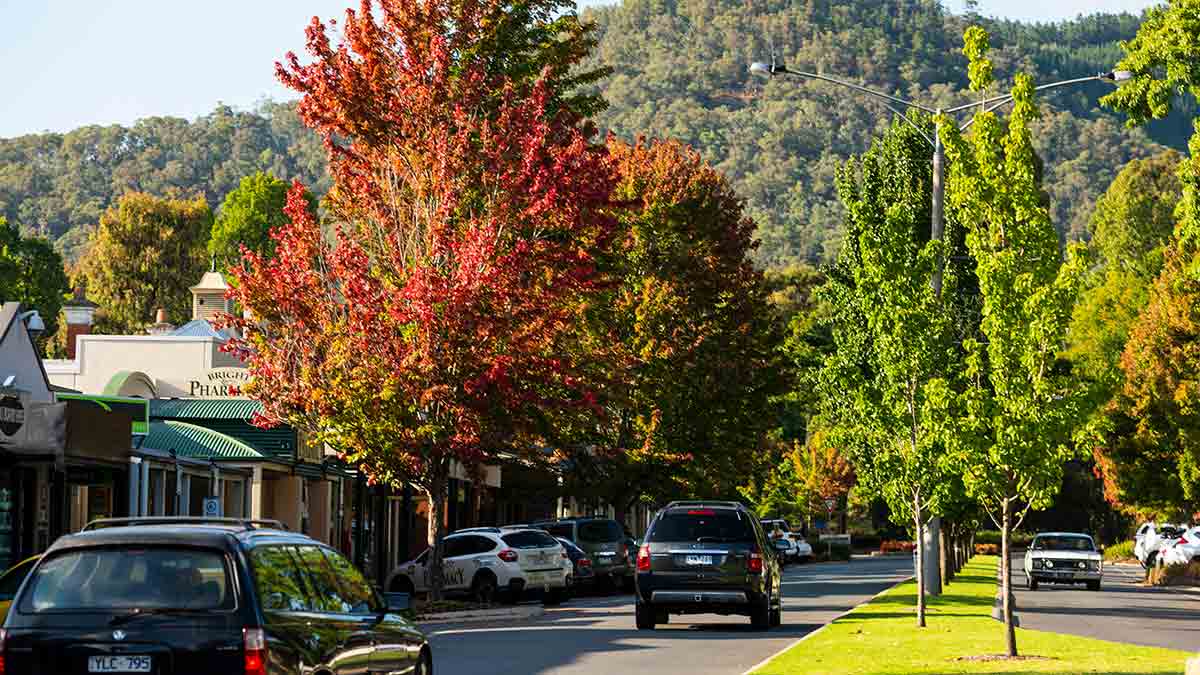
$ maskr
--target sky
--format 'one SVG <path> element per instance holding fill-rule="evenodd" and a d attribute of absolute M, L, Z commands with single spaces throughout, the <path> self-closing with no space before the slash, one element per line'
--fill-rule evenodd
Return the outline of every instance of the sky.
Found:
<path fill-rule="evenodd" d="M 17 0 L 0 0 L 0 130 L 0 138 L 47 131 L 65 131 L 87 124 L 128 124 L 146 116 L 165 115 L 193 118 L 210 112 L 219 101 L 236 108 L 249 108 L 265 97 L 280 100 L 294 97 L 274 79 L 274 63 L 290 50 L 302 52 L 305 28 L 312 16 L 339 17 L 345 7 L 359 4 L 348 0 Z M 1094 12 L 1140 11 L 1156 0 L 980 0 L 980 13 L 1031 21 L 1054 21 Z M 950 11 L 962 11 L 962 0 L 943 0 Z M 856 2 L 888 0 L 848 0 Z"/>

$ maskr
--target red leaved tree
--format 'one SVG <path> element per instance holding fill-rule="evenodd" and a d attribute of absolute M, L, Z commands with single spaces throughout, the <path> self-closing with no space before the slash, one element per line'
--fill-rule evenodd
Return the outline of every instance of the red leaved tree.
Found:
<path fill-rule="evenodd" d="M 538 33 L 508 14 L 514 5 L 491 0 L 383 0 L 346 13 L 341 44 L 332 47 L 326 27 L 315 19 L 308 31 L 309 64 L 291 54 L 277 69 L 282 82 L 301 93 L 300 117 L 325 137 L 334 185 L 325 203 L 333 225 L 324 229 L 307 210 L 298 184 L 288 199 L 289 224 L 275 231 L 276 256 L 268 259 L 247 251 L 236 276 L 236 298 L 253 319 L 231 318 L 245 336 L 231 345 L 252 371 L 251 395 L 264 402 L 264 423 L 288 422 L 311 431 L 377 482 L 411 482 L 428 496 L 433 596 L 440 597 L 443 516 L 449 477 L 456 463 L 473 473 L 502 452 L 537 454 L 559 414 L 577 419 L 597 406 L 574 347 L 578 314 L 602 283 L 595 260 L 610 244 L 615 224 L 606 207 L 616 178 L 606 149 L 589 144 L 584 120 L 561 90 L 568 69 L 548 65 L 530 76 L 527 65 L 546 56 L 532 47 L 524 67 L 498 68 L 493 49 L 512 47 L 511 59 L 524 53 L 516 44 Z M 586 32 L 564 31 L 563 40 L 587 40 Z"/>

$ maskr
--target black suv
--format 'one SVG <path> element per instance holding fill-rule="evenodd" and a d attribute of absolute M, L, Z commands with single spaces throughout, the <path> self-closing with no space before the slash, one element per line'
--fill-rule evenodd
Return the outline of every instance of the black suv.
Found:
<path fill-rule="evenodd" d="M 684 614 L 708 613 L 749 615 L 754 628 L 765 630 L 781 624 L 781 568 L 776 554 L 755 515 L 739 502 L 671 502 L 655 516 L 639 550 L 636 563 L 636 624 L 638 629 L 653 629 L 656 624 L 666 624 L 671 613 Z"/>
<path fill-rule="evenodd" d="M 636 551 L 630 549 L 627 543 L 628 538 L 622 525 L 617 520 L 601 517 L 579 517 L 532 523 L 532 527 L 545 530 L 555 537 L 569 540 L 585 551 L 591 559 L 593 572 L 598 583 L 609 583 L 627 588 L 631 577 Z"/>
<path fill-rule="evenodd" d="M 96 521 L 80 533 L 59 538 L 35 566 L 19 590 L 0 634 L 0 672 L 4 675 L 67 675 L 111 672 L 162 675 L 288 675 L 304 673 L 432 672 L 431 651 L 423 635 L 408 620 L 391 612 L 361 574 L 343 556 L 309 537 L 287 532 L 276 522 L 223 519 L 145 518 Z"/>

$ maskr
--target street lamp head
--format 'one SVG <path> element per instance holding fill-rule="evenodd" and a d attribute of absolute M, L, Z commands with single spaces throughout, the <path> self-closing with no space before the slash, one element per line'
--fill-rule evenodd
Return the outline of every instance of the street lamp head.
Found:
<path fill-rule="evenodd" d="M 774 65 L 762 62 L 753 62 L 750 66 L 749 70 L 751 74 L 769 78 L 773 75 L 776 69 Z"/>
<path fill-rule="evenodd" d="M 1101 75 L 1101 79 L 1106 79 L 1115 82 L 1123 82 L 1132 79 L 1134 75 L 1131 71 L 1123 70 L 1115 70 Z"/>

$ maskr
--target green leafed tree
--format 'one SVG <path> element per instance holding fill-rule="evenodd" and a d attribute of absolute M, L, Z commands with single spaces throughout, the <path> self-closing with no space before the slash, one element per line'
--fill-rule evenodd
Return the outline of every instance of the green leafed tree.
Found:
<path fill-rule="evenodd" d="M 943 495 L 942 446 L 930 417 L 960 366 L 956 318 L 950 301 L 970 282 L 957 265 L 947 268 L 942 294 L 935 291 L 931 282 L 947 248 L 944 242 L 930 242 L 932 149 L 925 137 L 933 134 L 929 119 L 914 117 L 912 126 L 898 119 L 859 161 L 848 163 L 839 175 L 839 192 L 847 214 L 845 243 L 826 286 L 819 293 L 832 306 L 828 320 L 836 349 L 826 360 L 820 376 L 824 421 L 830 425 L 831 443 L 844 449 L 853 462 L 861 488 L 884 498 L 896 517 L 906 519 L 919 542 Z M 925 626 L 925 566 L 917 559 L 917 625 Z M 955 222 L 947 224 L 947 242 L 962 237 Z"/>
<path fill-rule="evenodd" d="M 969 138 L 944 119 L 940 121 L 950 167 L 947 196 L 952 211 L 967 230 L 967 248 L 975 262 L 983 314 L 978 336 L 965 340 L 967 387 L 960 395 L 946 398 L 947 414 L 936 417 L 943 422 L 942 433 L 967 490 L 993 518 L 1002 532 L 1001 561 L 1007 655 L 1018 655 L 1011 603 L 1011 533 L 1028 509 L 1048 507 L 1062 484 L 1064 462 L 1076 455 L 1069 439 L 1079 412 L 1079 391 L 1068 371 L 1058 360 L 1084 268 L 1083 257 L 1073 252 L 1065 263 L 1040 183 L 1040 164 L 1034 149 L 1030 126 L 1038 115 L 1032 79 L 1021 73 L 1012 92 L 1014 109 L 1006 122 L 990 111 L 976 114 Z M 975 66 L 987 57 L 987 33 L 974 26 L 966 32 L 964 53 L 972 60 L 972 87 L 980 92 L 991 86 L 988 69 Z"/>
<path fill-rule="evenodd" d="M 212 228 L 212 213 L 201 195 L 187 200 L 158 198 L 144 193 L 127 193 L 102 215 L 80 265 L 80 274 L 89 299 L 98 304 L 97 327 L 98 332 L 122 334 L 137 333 L 153 322 L 156 309 L 164 308 L 169 322 L 179 324 L 191 319 L 191 296 L 189 290 L 200 278 L 209 263 L 204 249 Z"/>
<path fill-rule="evenodd" d="M 274 243 L 270 236 L 270 231 L 288 222 L 284 211 L 290 184 L 260 170 L 242 179 L 238 187 L 226 195 L 215 219 L 207 246 L 208 252 L 223 267 L 235 264 L 241 257 L 241 246 L 268 257 L 274 256 Z M 306 191 L 312 212 L 315 216 L 317 204 L 316 198 Z"/>
<path fill-rule="evenodd" d="M 22 236 L 18 227 L 0 216 L 0 301 L 17 301 L 29 308 L 37 310 L 46 325 L 41 342 L 55 334 L 62 305 L 68 286 L 61 256 L 56 252 L 50 242 L 43 238 Z"/>

